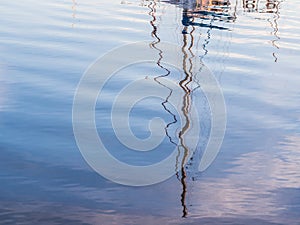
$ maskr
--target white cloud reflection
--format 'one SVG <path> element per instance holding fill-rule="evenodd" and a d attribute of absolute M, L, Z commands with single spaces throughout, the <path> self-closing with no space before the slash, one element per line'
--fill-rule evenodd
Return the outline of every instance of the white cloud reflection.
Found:
<path fill-rule="evenodd" d="M 191 209 L 191 213 L 199 216 L 214 217 L 250 217 L 279 221 L 286 224 L 292 224 L 297 221 L 291 221 L 284 215 L 287 209 L 278 197 L 278 190 L 291 188 L 300 190 L 300 136 L 286 136 L 285 140 L 276 146 L 280 147 L 276 150 L 268 150 L 261 152 L 252 152 L 241 155 L 234 163 L 234 167 L 225 171 L 228 176 L 220 178 L 205 178 L 191 184 L 192 191 L 189 196 L 193 199 L 189 199 L 192 205 Z"/>

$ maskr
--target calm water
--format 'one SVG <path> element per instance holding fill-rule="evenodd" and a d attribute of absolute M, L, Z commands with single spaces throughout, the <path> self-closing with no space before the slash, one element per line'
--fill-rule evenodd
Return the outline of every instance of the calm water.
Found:
<path fill-rule="evenodd" d="M 272 1 L 274 5 L 261 0 L 252 5 L 239 0 L 229 2 L 217 1 L 212 5 L 207 1 L 166 1 L 76 0 L 51 0 L 39 1 L 30 0 L 26 1 L 2 1 L 0 9 L 0 146 L 0 224 L 202 224 L 300 224 L 300 65 L 300 0 Z M 75 90 L 84 71 L 96 58 L 121 45 L 144 40 L 149 40 L 149 48 L 155 48 L 161 40 L 180 45 L 188 60 L 198 56 L 216 77 L 223 91 L 227 109 L 227 129 L 220 153 L 209 169 L 201 173 L 197 171 L 191 162 L 185 171 L 159 184 L 143 187 L 122 186 L 105 179 L 91 169 L 80 154 L 74 138 L 72 126 L 72 106 Z M 125 74 L 136 74 L 128 78 L 112 80 L 105 90 L 106 97 L 98 101 L 95 115 L 106 122 L 98 124 L 98 131 L 115 149 L 114 154 L 121 157 L 120 148 L 108 124 L 106 111 L 100 110 L 101 106 L 108 110 L 119 88 L 135 76 L 160 76 L 163 70 L 154 64 L 126 68 Z M 141 139 L 147 137 L 147 123 L 153 114 L 161 113 L 163 118 L 168 119 L 160 102 L 149 99 L 132 110 L 133 130 Z M 145 158 L 129 154 L 122 158 L 137 164 L 148 164 L 166 157 L 167 152 Z M 204 114 L 204 138 L 210 124 L 206 101 L 200 103 Z M 172 70 L 176 80 L 176 71 Z"/>

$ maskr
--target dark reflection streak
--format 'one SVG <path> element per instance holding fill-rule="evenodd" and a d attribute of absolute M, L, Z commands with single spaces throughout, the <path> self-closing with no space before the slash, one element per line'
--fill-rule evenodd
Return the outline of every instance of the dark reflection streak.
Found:
<path fill-rule="evenodd" d="M 190 31 L 191 43 L 188 49 L 191 54 L 191 57 L 188 56 L 188 52 L 186 51 L 187 43 L 187 33 L 183 31 L 183 44 L 182 48 L 183 56 L 183 62 L 182 66 L 185 77 L 179 82 L 180 87 L 182 88 L 184 92 L 183 101 L 183 105 L 181 109 L 185 120 L 185 123 L 179 133 L 179 138 L 180 144 L 179 148 L 183 148 L 183 156 L 181 164 L 181 177 L 180 181 L 182 185 L 181 202 L 183 208 L 182 211 L 182 217 L 187 217 L 188 211 L 186 204 L 186 195 L 187 191 L 186 178 L 186 173 L 184 165 L 186 163 L 189 151 L 184 141 L 184 137 L 190 126 L 190 120 L 189 115 L 191 103 L 191 90 L 188 86 L 192 81 L 193 77 L 192 70 L 193 64 L 192 59 L 194 55 L 191 50 L 193 46 L 194 42 L 193 33 L 194 29 L 195 30 L 193 26 L 191 33 Z M 187 31 L 187 27 L 184 27 L 184 31 Z M 189 69 L 187 65 L 189 62 Z M 184 10 L 183 13 L 187 13 Z"/>
<path fill-rule="evenodd" d="M 246 4 L 246 0 L 243 0 L 243 6 L 245 10 L 245 11 L 250 12 L 257 11 L 260 13 L 266 13 L 273 14 L 273 18 L 271 19 L 267 19 L 267 20 L 270 24 L 270 25 L 273 30 L 270 35 L 274 35 L 275 39 L 271 40 L 272 46 L 276 48 L 277 49 L 279 49 L 279 47 L 276 43 L 280 38 L 278 35 L 278 29 L 279 31 L 278 24 L 278 20 L 280 19 L 279 10 L 279 6 L 281 2 L 280 0 L 267 0 L 263 3 L 265 3 L 265 8 L 261 9 L 263 8 L 257 9 L 258 3 L 260 1 L 256 0 L 255 3 L 255 10 L 249 10 L 249 5 L 253 5 L 251 4 Z M 278 57 L 276 55 L 274 51 L 272 54 L 272 55 L 274 58 L 274 62 L 276 62 L 278 61 Z M 263 20 L 264 19 L 256 18 L 257 19 Z"/>
<path fill-rule="evenodd" d="M 213 25 L 213 21 L 218 19 L 219 14 L 209 13 L 205 11 L 192 11 L 184 7 L 183 6 L 182 15 L 182 20 L 183 28 L 182 32 L 183 36 L 183 44 L 181 50 L 183 54 L 182 63 L 183 74 L 184 78 L 178 82 L 183 91 L 181 113 L 183 117 L 182 126 L 178 134 L 179 143 L 178 144 L 178 153 L 176 157 L 176 175 L 182 186 L 181 199 L 180 199 L 182 207 L 182 217 L 186 217 L 188 214 L 188 210 L 186 202 L 187 188 L 187 174 L 185 165 L 188 159 L 189 151 L 186 141 L 187 132 L 191 125 L 190 110 L 192 99 L 192 92 L 200 86 L 196 79 L 197 79 L 193 73 L 193 60 L 195 56 L 192 50 L 194 45 L 194 38 L 193 33 L 196 27 L 208 28 L 207 33 L 207 37 L 204 41 L 203 47 L 204 53 L 199 59 L 203 59 L 208 53 L 207 46 L 211 40 L 211 29 L 228 30 L 228 28 Z M 150 10 L 149 15 L 153 17 L 150 23 L 153 29 L 151 34 L 156 40 L 151 43 L 149 47 L 156 49 L 159 54 L 159 58 L 157 62 L 158 66 L 166 71 L 166 74 L 154 78 L 155 81 L 169 90 L 169 94 L 166 99 L 162 104 L 164 108 L 169 114 L 173 116 L 174 120 L 166 126 L 165 131 L 171 142 L 176 145 L 172 140 L 168 133 L 168 126 L 177 122 L 175 115 L 171 113 L 171 111 L 167 109 L 166 105 L 173 92 L 173 90 L 159 82 L 159 78 L 169 76 L 171 72 L 160 64 L 163 58 L 163 51 L 157 47 L 161 40 L 157 35 L 156 16 L 156 4 L 155 0 L 149 3 L 148 7 Z M 195 18 L 199 18 L 208 20 L 210 24 L 199 23 L 195 22 Z M 193 80 L 195 79 L 197 86 L 194 90 L 191 86 Z M 188 30 L 189 27 L 193 28 L 189 33 Z M 190 37 L 190 44 L 189 40 Z"/>
<path fill-rule="evenodd" d="M 182 111 L 185 121 L 185 123 L 179 133 L 179 137 L 180 145 L 177 149 L 183 148 L 183 156 L 181 164 L 181 177 L 180 181 L 182 185 L 181 201 L 182 209 L 182 217 L 186 217 L 188 214 L 188 209 L 186 203 L 187 186 L 186 179 L 187 178 L 185 164 L 189 153 L 188 148 L 184 142 L 185 137 L 184 137 L 190 126 L 190 120 L 189 115 L 191 103 L 191 99 L 193 91 L 200 87 L 199 83 L 196 77 L 195 78 L 192 71 L 193 69 L 193 61 L 192 61 L 195 56 L 192 51 L 194 43 L 194 38 L 193 33 L 195 30 L 195 26 L 208 27 L 207 33 L 207 37 L 204 41 L 203 47 L 204 53 L 200 58 L 201 60 L 208 54 L 207 45 L 209 44 L 211 37 L 211 30 L 216 27 L 213 24 L 214 18 L 211 19 L 209 25 L 205 26 L 201 24 L 194 22 L 194 17 L 189 17 L 187 9 L 183 9 L 183 14 L 182 22 L 184 26 L 182 33 L 183 35 L 183 44 L 182 48 L 183 58 L 183 62 L 182 66 L 184 73 L 184 77 L 179 83 L 180 86 L 184 91 Z M 191 43 L 186 51 L 187 43 L 188 26 L 192 27 L 190 34 Z M 194 80 L 196 84 L 197 83 L 197 87 L 191 90 L 188 85 Z M 178 161 L 180 152 L 180 150 L 177 157 L 177 165 Z M 179 180 L 179 173 L 177 173 L 177 177 Z"/>
<path fill-rule="evenodd" d="M 190 68 L 189 73 L 192 74 L 193 63 L 192 61 L 195 56 L 192 51 L 192 48 L 194 44 L 194 39 L 193 32 L 195 31 L 195 27 L 193 26 L 192 25 L 192 29 L 190 33 L 191 42 L 189 47 L 188 49 L 191 55 L 191 57 L 189 59 L 190 64 Z"/>
<path fill-rule="evenodd" d="M 208 53 L 207 46 L 209 44 L 211 36 L 211 32 L 212 28 L 211 28 L 207 30 L 207 37 L 204 41 L 204 44 L 202 45 L 204 52 L 204 54 L 200 57 L 201 61 Z M 210 24 L 212 24 L 213 20 L 212 21 L 211 19 Z"/>
<path fill-rule="evenodd" d="M 276 6 L 276 11 L 274 12 L 273 23 L 272 22 L 270 19 L 266 20 L 270 23 L 271 27 L 274 30 L 270 33 L 276 37 L 274 38 L 276 39 L 272 40 L 272 44 L 275 48 L 279 49 L 279 46 L 275 43 L 281 38 L 278 35 L 278 22 L 276 22 L 280 19 L 279 12 L 279 6 L 280 2 L 278 2 L 278 4 Z M 273 61 L 276 62 L 278 61 L 278 57 L 276 55 L 274 51 L 272 54 L 275 60 Z"/>
<path fill-rule="evenodd" d="M 192 25 L 192 29 L 190 33 L 190 37 L 191 41 L 190 45 L 188 49 L 190 53 L 191 57 L 189 59 L 190 66 L 189 73 L 192 74 L 193 72 L 192 73 L 193 67 L 193 60 L 195 56 L 195 55 L 192 50 L 192 49 L 194 45 L 194 39 L 193 32 L 194 32 L 196 28 L 193 26 Z M 191 99 L 192 97 L 193 89 L 190 94 L 191 95 Z M 194 79 L 193 77 L 195 76 L 193 74 L 192 79 Z"/>
<path fill-rule="evenodd" d="M 236 0 L 233 13 L 233 19 L 234 17 L 233 22 L 235 22 L 237 18 L 237 12 L 238 0 Z"/>
<path fill-rule="evenodd" d="M 186 195 L 187 191 L 186 178 L 186 173 L 184 168 L 182 168 L 181 171 L 181 181 L 182 187 L 181 200 L 181 204 L 183 208 L 182 210 L 182 214 L 183 212 L 182 217 L 185 218 L 187 216 L 188 212 L 188 210 L 186 204 Z"/>
<path fill-rule="evenodd" d="M 151 33 L 152 37 L 156 38 L 156 41 L 154 41 L 149 45 L 153 48 L 156 49 L 159 53 L 159 58 L 157 62 L 156 63 L 158 66 L 166 71 L 166 74 L 155 77 L 154 80 L 160 85 L 168 89 L 169 90 L 169 94 L 166 98 L 164 102 L 161 103 L 165 111 L 169 113 L 173 118 L 173 121 L 167 124 L 165 128 L 165 132 L 171 143 L 177 146 L 177 143 L 173 141 L 171 136 L 170 136 L 168 132 L 168 128 L 173 124 L 177 123 L 177 119 L 175 114 L 174 114 L 167 108 L 166 104 L 167 104 L 169 99 L 173 92 L 173 90 L 160 82 L 159 78 L 165 77 L 170 75 L 170 70 L 161 65 L 161 61 L 163 58 L 163 51 L 156 46 L 161 41 L 157 34 L 157 26 L 155 25 L 156 19 L 156 5 L 157 5 L 155 1 L 149 3 L 148 7 L 150 10 L 149 14 L 152 18 L 151 22 L 150 20 L 150 25 L 151 25 L 153 29 Z"/>
<path fill-rule="evenodd" d="M 208 54 L 208 50 L 207 47 L 210 42 L 211 36 L 211 34 L 212 28 L 209 28 L 206 33 L 207 33 L 207 37 L 204 41 L 204 45 L 203 43 L 202 48 L 204 50 L 204 54 L 200 56 L 200 60 L 202 61 L 204 57 Z M 197 77 L 194 76 L 194 82 L 198 84 L 195 88 L 193 88 L 192 92 L 193 92 L 199 88 L 200 88 L 200 85 L 198 80 Z M 202 65 L 199 70 L 199 73 L 202 69 Z M 210 24 L 212 24 L 213 20 L 212 21 L 211 19 Z"/>
<path fill-rule="evenodd" d="M 188 130 L 190 126 L 190 120 L 189 115 L 191 103 L 191 95 L 193 91 L 200 87 L 199 82 L 196 81 L 196 76 L 195 78 L 192 71 L 193 69 L 193 61 L 192 61 L 195 56 L 192 51 L 194 44 L 194 38 L 193 33 L 195 30 L 195 24 L 197 27 L 198 23 L 194 23 L 194 17 L 190 18 L 188 15 L 188 10 L 183 8 L 183 18 L 182 20 L 184 27 L 182 34 L 183 34 L 183 44 L 182 48 L 183 58 L 183 62 L 182 66 L 184 73 L 184 77 L 179 83 L 180 86 L 184 91 L 182 111 L 185 119 L 185 123 L 180 132 L 179 133 L 179 137 L 180 145 L 183 149 L 183 156 L 181 164 L 181 177 L 180 181 L 182 185 L 181 201 L 182 207 L 182 217 L 186 217 L 188 214 L 188 209 L 186 203 L 187 186 L 186 181 L 187 176 L 186 175 L 186 169 L 184 166 L 187 160 L 188 154 L 189 153 L 188 148 L 184 142 L 184 135 Z M 214 18 L 212 18 L 208 27 L 209 28 L 207 32 L 207 37 L 204 42 L 203 46 L 204 54 L 199 58 L 203 59 L 208 53 L 208 51 L 206 48 L 210 41 L 211 35 L 211 31 L 214 27 L 213 24 Z M 191 44 L 188 46 L 187 40 L 187 33 L 188 25 L 192 27 L 190 34 Z M 197 87 L 191 90 L 188 85 L 194 80 L 198 84 Z M 190 54 L 190 58 L 186 49 L 186 47 Z M 177 178 L 179 178 L 179 174 L 177 172 Z"/>

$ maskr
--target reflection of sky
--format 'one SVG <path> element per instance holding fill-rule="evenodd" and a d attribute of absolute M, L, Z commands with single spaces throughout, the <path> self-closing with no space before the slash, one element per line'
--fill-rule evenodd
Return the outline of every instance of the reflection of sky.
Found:
<path fill-rule="evenodd" d="M 7 65 L 0 73 L 0 155 L 1 160 L 0 169 L 0 220 L 9 223 L 9 218 L 19 221 L 30 220 L 44 223 L 96 224 L 100 222 L 111 224 L 156 224 L 192 222 L 200 217 L 209 224 L 221 224 L 234 221 L 241 224 L 269 224 L 261 219 L 285 222 L 299 220 L 300 157 L 299 117 L 299 22 L 298 18 L 299 5 L 291 1 L 282 3 L 280 17 L 278 21 L 279 31 L 278 49 L 272 46 L 273 30 L 265 19 L 272 19 L 272 15 L 264 15 L 262 19 L 255 19 L 260 14 L 246 14 L 240 8 L 236 24 L 226 24 L 232 31 L 211 30 L 209 43 L 204 48 L 203 44 L 208 38 L 207 28 L 199 28 L 193 34 L 199 49 L 193 51 L 202 57 L 207 49 L 209 51 L 203 60 L 218 78 L 224 91 L 228 113 L 228 128 L 221 153 L 208 171 L 196 177 L 196 181 L 188 180 L 187 199 L 189 217 L 185 220 L 180 220 L 181 212 L 180 198 L 181 190 L 180 182 L 173 178 L 162 184 L 137 189 L 115 185 L 95 173 L 86 165 L 77 148 L 73 137 L 71 119 L 72 99 L 77 83 L 86 67 L 96 58 L 119 44 L 149 39 L 151 31 L 149 9 L 137 1 L 121 5 L 119 1 L 88 1 L 77 1 L 76 17 L 72 17 L 72 1 L 28 1 L 24 2 L 6 1 L 0 9 L 1 45 L 0 59 Z M 182 45 L 181 10 L 164 2 L 157 10 L 158 35 L 164 41 L 169 41 Z M 278 61 L 274 62 L 273 52 L 277 53 Z M 244 219 L 240 217 L 254 217 L 258 220 Z M 10 109 L 1 111 L 2 104 Z"/>
<path fill-rule="evenodd" d="M 193 190 L 191 194 L 192 213 L 203 215 L 210 217 L 243 215 L 247 217 L 272 218 L 277 222 L 279 218 L 285 224 L 289 224 L 294 220 L 296 223 L 296 219 L 289 217 L 289 215 L 296 215 L 300 209 L 299 203 L 300 195 L 300 136 L 290 136 L 280 143 L 274 143 L 278 145 L 272 149 L 266 149 L 262 152 L 252 152 L 243 154 L 235 159 L 232 163 L 234 167 L 226 170 L 226 176 L 218 179 L 204 178 L 199 180 L 199 182 L 191 184 Z"/>

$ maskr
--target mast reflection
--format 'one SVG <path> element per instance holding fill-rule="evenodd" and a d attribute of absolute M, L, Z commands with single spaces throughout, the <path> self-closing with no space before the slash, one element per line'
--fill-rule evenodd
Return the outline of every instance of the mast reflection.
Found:
<path fill-rule="evenodd" d="M 182 217 L 186 217 L 188 214 L 188 209 L 186 201 L 187 191 L 187 171 L 185 166 L 188 160 L 189 152 L 188 143 L 186 143 L 186 136 L 191 126 L 191 112 L 192 94 L 199 86 L 199 85 L 195 88 L 192 87 L 197 81 L 193 72 L 193 59 L 197 56 L 193 53 L 194 43 L 194 33 L 197 27 L 207 29 L 207 35 L 202 46 L 204 51 L 203 55 L 199 57 L 202 59 L 208 53 L 207 46 L 209 43 L 211 37 L 210 33 L 212 29 L 225 30 L 229 30 L 226 27 L 218 25 L 214 25 L 214 21 L 234 22 L 235 18 L 235 14 L 229 13 L 230 3 L 228 0 L 208 1 L 188 1 L 190 2 L 170 1 L 169 3 L 178 5 L 183 8 L 182 13 L 182 20 L 181 20 L 183 27 L 182 31 L 183 39 L 181 50 L 183 54 L 182 62 L 183 78 L 179 81 L 179 85 L 183 91 L 181 110 L 183 117 L 182 125 L 178 134 L 178 144 L 174 142 L 168 132 L 168 128 L 173 124 L 178 122 L 175 115 L 167 107 L 167 103 L 173 92 L 173 90 L 160 82 L 158 78 L 169 76 L 171 71 L 169 70 L 161 64 L 163 57 L 163 51 L 158 46 L 161 40 L 158 35 L 156 12 L 157 3 L 155 0 L 149 2 L 148 7 L 150 9 L 149 14 L 152 18 L 150 22 L 152 29 L 151 35 L 155 40 L 150 45 L 150 47 L 157 50 L 159 56 L 156 64 L 165 71 L 165 74 L 155 77 L 154 79 L 158 84 L 163 86 L 169 90 L 169 94 L 162 104 L 165 110 L 173 117 L 173 121 L 165 126 L 165 132 L 171 143 L 177 145 L 178 153 L 176 163 L 176 171 L 179 171 L 176 175 L 181 184 L 181 192 L 180 199 L 182 207 Z"/>
<path fill-rule="evenodd" d="M 182 39 L 182 44 L 181 48 L 182 54 L 182 63 L 183 77 L 178 83 L 183 92 L 181 103 L 181 113 L 183 117 L 182 125 L 178 134 L 178 144 L 172 139 L 168 132 L 170 126 L 178 122 L 176 116 L 167 106 L 170 97 L 172 96 L 173 90 L 159 81 L 159 78 L 170 76 L 171 71 L 161 63 L 163 58 L 163 52 L 159 47 L 160 39 L 157 25 L 156 10 L 158 1 L 154 0 L 148 2 L 149 14 L 152 18 L 150 22 L 152 29 L 151 35 L 155 40 L 149 45 L 158 52 L 157 66 L 164 70 L 165 73 L 154 78 L 156 82 L 169 90 L 169 94 L 161 104 L 166 112 L 172 116 L 173 121 L 165 126 L 165 132 L 171 143 L 177 145 L 178 153 L 176 163 L 177 177 L 181 185 L 181 191 L 180 198 L 182 209 L 182 217 L 187 217 L 188 213 L 188 209 L 186 201 L 188 189 L 187 182 L 187 173 L 188 167 L 185 166 L 188 160 L 192 163 L 193 159 L 188 159 L 189 151 L 186 134 L 192 125 L 191 113 L 192 93 L 201 86 L 192 87 L 195 83 L 198 84 L 196 74 L 193 74 L 193 58 L 198 57 L 202 60 L 208 53 L 208 46 L 212 37 L 212 30 L 226 31 L 230 30 L 228 24 L 236 22 L 237 16 L 237 9 L 238 1 L 222 0 L 172 0 L 164 2 L 176 5 L 181 8 L 181 21 L 182 27 L 181 31 Z M 279 3 L 277 0 L 270 0 L 264 1 L 263 7 L 258 0 L 241 0 L 241 6 L 245 12 L 273 13 L 275 18 L 268 20 L 273 30 L 272 34 L 276 37 L 271 43 L 275 48 L 279 48 L 275 41 L 279 41 L 278 33 Z M 195 42 L 195 35 L 200 36 L 205 33 L 202 43 L 203 54 L 196 56 L 193 51 L 198 49 L 198 43 Z M 201 29 L 201 33 L 196 33 L 197 29 Z M 278 57 L 273 53 L 276 62 Z"/>
<path fill-rule="evenodd" d="M 190 110 L 192 99 L 191 100 L 193 91 L 197 89 L 199 85 L 195 88 L 191 88 L 191 83 L 197 83 L 196 75 L 192 73 L 194 67 L 193 62 L 195 55 L 192 50 L 197 47 L 194 42 L 194 33 L 197 27 L 203 28 L 207 28 L 207 35 L 202 46 L 204 51 L 203 55 L 199 56 L 202 60 L 208 52 L 207 48 L 206 48 L 209 43 L 211 36 L 211 29 L 228 30 L 225 26 L 214 25 L 214 21 L 234 22 L 235 18 L 234 14 L 229 13 L 230 2 L 227 0 L 223 1 L 219 0 L 220 1 L 199 1 L 183 3 L 182 18 L 182 22 L 183 28 L 182 32 L 183 38 L 182 50 L 183 56 L 182 63 L 182 67 L 184 74 L 184 78 L 179 83 L 180 86 L 185 93 L 182 100 L 182 112 L 185 120 L 182 128 L 179 134 L 180 143 L 179 148 L 183 148 L 183 157 L 181 165 L 180 181 L 182 186 L 181 200 L 182 208 L 182 217 L 186 217 L 188 214 L 188 210 L 186 202 L 187 188 L 187 174 L 185 166 L 189 151 L 185 142 L 185 136 L 191 125 Z M 201 21 L 197 22 L 195 21 L 200 19 Z M 178 178 L 179 174 L 177 174 Z M 209 21 L 205 22 L 202 21 Z"/>

